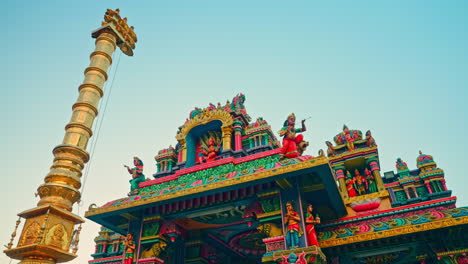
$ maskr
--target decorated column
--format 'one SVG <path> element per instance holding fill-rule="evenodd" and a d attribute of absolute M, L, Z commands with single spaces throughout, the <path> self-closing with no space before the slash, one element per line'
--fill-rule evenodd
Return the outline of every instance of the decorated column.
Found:
<path fill-rule="evenodd" d="M 338 181 L 339 185 L 339 189 L 342 194 L 344 198 L 348 198 L 348 195 L 346 187 L 345 174 L 345 167 L 343 166 L 337 166 L 333 168 L 335 172 L 336 180 Z"/>
<path fill-rule="evenodd" d="M 126 55 L 132 56 L 135 43 L 137 39 L 132 27 L 128 27 L 126 20 L 121 18 L 118 10 L 107 10 L 101 27 L 92 33 L 92 37 L 96 38 L 95 49 L 90 56 L 90 65 L 84 71 L 85 75 L 83 83 L 79 87 L 79 96 L 73 107 L 73 113 L 70 121 L 65 128 L 66 132 L 62 144 L 53 149 L 54 160 L 50 171 L 45 178 L 45 183 L 38 187 L 38 194 L 41 198 L 35 208 L 23 212 L 18 215 L 27 219 L 17 245 L 14 249 L 11 244 L 5 252 L 11 258 L 21 260 L 21 264 L 50 264 L 69 261 L 75 258 L 76 249 L 69 253 L 75 223 L 76 224 L 84 222 L 79 216 L 71 213 L 73 204 L 80 200 L 81 175 L 85 164 L 89 159 L 89 155 L 86 149 L 89 139 L 92 135 L 92 127 L 94 120 L 98 113 L 98 104 L 103 95 L 103 85 L 108 78 L 107 71 L 112 62 L 112 55 L 118 45 Z"/>
<path fill-rule="evenodd" d="M 233 126 L 234 132 L 235 150 L 236 151 L 238 151 L 242 150 L 242 140 L 241 136 L 242 128 L 242 122 L 239 117 L 233 120 L 235 121 L 234 122 Z"/>
<path fill-rule="evenodd" d="M 231 144 L 233 127 L 231 126 L 223 126 L 222 129 L 223 147 L 223 149 L 224 151 L 232 149 L 231 148 Z"/>
<path fill-rule="evenodd" d="M 379 192 L 382 191 L 386 190 L 385 189 L 380 173 L 380 168 L 377 157 L 373 157 L 365 160 L 370 169 L 375 179 L 377 186 Z"/>

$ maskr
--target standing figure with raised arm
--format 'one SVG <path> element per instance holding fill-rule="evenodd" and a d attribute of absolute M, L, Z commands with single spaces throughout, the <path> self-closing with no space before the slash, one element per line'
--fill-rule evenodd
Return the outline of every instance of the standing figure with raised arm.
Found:
<path fill-rule="evenodd" d="M 295 127 L 295 123 L 296 117 L 293 113 L 288 116 L 286 121 L 284 123 L 283 128 L 279 131 L 279 135 L 283 137 L 281 153 L 281 156 L 285 158 L 295 158 L 301 155 L 305 150 L 309 144 L 309 143 L 303 140 L 303 135 L 301 134 L 297 135 L 297 133 L 301 133 L 306 131 L 305 119 L 301 121 L 302 127 L 297 129 Z"/>

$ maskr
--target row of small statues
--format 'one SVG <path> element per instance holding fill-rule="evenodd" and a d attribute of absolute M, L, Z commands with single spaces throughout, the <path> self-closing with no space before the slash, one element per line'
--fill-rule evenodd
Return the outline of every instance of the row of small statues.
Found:
<path fill-rule="evenodd" d="M 365 171 L 365 176 L 361 175 L 358 169 L 355 169 L 354 178 L 349 171 L 347 171 L 346 182 L 346 186 L 349 197 L 353 197 L 361 195 L 373 193 L 378 191 L 376 182 L 374 177 L 371 172 L 366 167 Z"/>

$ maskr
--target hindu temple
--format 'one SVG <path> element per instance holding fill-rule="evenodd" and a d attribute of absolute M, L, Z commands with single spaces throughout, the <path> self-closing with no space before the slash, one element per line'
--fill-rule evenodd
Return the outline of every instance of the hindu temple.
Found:
<path fill-rule="evenodd" d="M 246 108 L 246 94 L 237 94 L 225 103 L 199 102 L 207 106 L 188 111 L 186 121 L 182 120 L 173 141 L 155 151 L 154 164 L 144 164 L 139 157 L 128 157 L 134 163 L 121 171 L 128 176 L 128 192 L 104 204 L 90 206 L 84 217 L 103 226 L 95 239 L 95 251 L 90 257 L 89 264 L 190 264 L 279 263 L 283 264 L 330 263 L 380 264 L 387 263 L 468 263 L 468 207 L 457 207 L 445 175 L 432 155 L 415 150 L 415 160 L 409 163 L 395 156 L 395 169 L 380 167 L 379 152 L 378 135 L 373 135 L 370 128 L 350 128 L 346 125 L 322 145 L 323 149 L 311 150 L 303 132 L 307 131 L 307 122 L 293 113 L 284 113 L 284 123 L 270 123 L 262 117 L 251 117 Z M 72 205 L 81 198 L 79 192 L 81 171 L 89 158 L 86 148 L 102 91 L 113 51 L 118 47 L 126 54 L 132 56 L 137 36 L 121 17 L 119 11 L 108 10 L 101 28 L 93 32 L 97 49 L 92 53 L 90 66 L 85 71 L 85 80 L 79 89 L 80 95 L 73 107 L 72 121 L 67 125 L 63 144 L 54 149 L 54 164 L 37 192 L 41 199 L 36 207 L 18 214 L 26 220 L 17 245 L 13 247 L 16 230 L 4 253 L 27 264 L 67 262 L 74 259 L 81 226 L 75 227 L 85 220 L 71 212 Z"/>
<path fill-rule="evenodd" d="M 344 126 L 338 134 L 330 136 L 316 156 L 305 155 L 308 143 L 301 133 L 307 130 L 305 119 L 297 123 L 294 113 L 285 113 L 284 124 L 270 124 L 261 117 L 252 119 L 246 110 L 244 94 L 238 94 L 230 102 L 213 104 L 190 111 L 187 118 L 179 128 L 172 145 L 155 153 L 154 162 L 156 171 L 146 171 L 139 157 L 134 157 L 134 168 L 127 167 L 130 184 L 128 193 L 99 207 L 90 208 L 85 217 L 103 226 L 96 239 L 96 250 L 90 263 L 288 263 L 466 263 L 468 208 L 455 208 L 456 199 L 448 188 L 443 170 L 439 168 L 431 155 L 420 153 L 415 155 L 416 167 L 411 170 L 405 161 L 396 158 L 396 171 L 382 172 L 379 160 L 379 148 L 370 130 L 364 132 Z"/>

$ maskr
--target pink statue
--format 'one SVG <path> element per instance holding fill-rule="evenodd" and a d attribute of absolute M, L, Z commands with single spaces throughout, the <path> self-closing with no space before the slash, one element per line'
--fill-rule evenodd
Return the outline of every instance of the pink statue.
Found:
<path fill-rule="evenodd" d="M 288 117 L 284 123 L 283 127 L 279 132 L 280 136 L 283 136 L 283 140 L 282 142 L 283 146 L 281 150 L 282 157 L 290 158 L 294 158 L 300 156 L 305 150 L 309 143 L 303 140 L 303 135 L 296 135 L 296 133 L 301 133 L 306 131 L 305 120 L 302 120 L 302 128 L 298 129 L 295 128 L 295 122 L 296 118 L 293 112 Z"/>
<path fill-rule="evenodd" d="M 319 246 L 315 230 L 315 226 L 316 224 L 320 224 L 320 219 L 318 216 L 314 219 L 312 212 L 313 211 L 313 207 L 310 203 L 307 208 L 306 218 L 305 219 L 306 225 L 307 237 L 308 245 L 310 246 L 314 245 L 318 247 L 320 247 Z"/>

